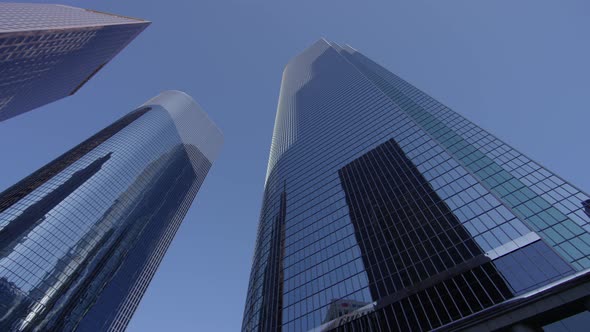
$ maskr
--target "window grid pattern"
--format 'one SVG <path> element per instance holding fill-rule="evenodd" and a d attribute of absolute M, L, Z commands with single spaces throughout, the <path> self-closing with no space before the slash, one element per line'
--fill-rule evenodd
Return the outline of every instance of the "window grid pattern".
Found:
<path fill-rule="evenodd" d="M 52 5 L 0 3 L 0 121 L 4 120 L 74 93 L 142 31 L 146 28 L 149 22 L 102 14 L 71 7 Z M 67 17 L 78 18 L 74 20 L 66 18 L 61 12 L 67 13 Z M 51 8 L 58 8 L 56 12 Z"/>
<path fill-rule="evenodd" d="M 23 180 L 0 194 L 0 296 L 0 326 L 3 331 L 18 331 L 33 328 L 44 330 L 71 330 L 76 329 L 120 331 L 124 330 L 156 270 L 209 169 L 212 164 L 197 147 L 183 143 L 172 118 L 167 110 L 157 104 L 134 111 Z"/>
<path fill-rule="evenodd" d="M 503 144 L 485 131 L 453 112 L 419 90 L 358 53 L 353 53 L 354 62 L 365 68 L 363 72 L 393 100 L 402 108 L 435 139 L 473 174 L 488 189 L 523 220 L 563 257 L 579 270 L 590 267 L 590 235 L 587 230 L 588 226 L 588 218 L 584 215 L 582 203 L 589 196 L 581 192 L 521 154 Z M 489 141 L 493 138 L 500 150 L 494 154 L 488 155 L 470 142 L 482 137 Z M 456 130 L 465 127 L 470 129 L 467 134 Z M 485 139 L 478 144 L 486 144 Z M 498 163 L 491 157 L 496 157 Z M 472 137 L 477 134 L 481 136 Z"/>
<path fill-rule="evenodd" d="M 356 237 L 362 252 L 373 298 L 379 299 L 420 283 L 484 253 L 442 199 L 429 186 L 426 180 L 394 141 L 390 140 L 382 144 L 346 166 L 339 171 L 348 203 Z"/>
<path fill-rule="evenodd" d="M 410 301 L 427 301 L 423 305 L 403 307 L 414 317 L 437 301 L 432 288 L 425 287 L 419 292 L 430 292 L 427 297 L 401 297 L 395 293 L 376 299 L 371 293 L 366 263 L 356 237 L 349 204 L 338 171 L 382 144 L 392 139 L 429 184 L 427 189 L 438 195 L 483 253 L 475 260 L 482 264 L 471 272 L 496 286 L 499 296 L 479 293 L 477 286 L 459 287 L 462 296 L 473 296 L 482 305 L 469 307 L 475 311 L 492 303 L 498 303 L 526 289 L 535 288 L 572 273 L 572 267 L 546 245 L 529 225 L 518 217 L 445 147 L 439 144 L 423 126 L 397 102 L 391 98 L 355 64 L 347 50 L 327 41 L 319 41 L 290 62 L 284 72 L 258 230 L 242 327 L 243 331 L 268 331 L 269 324 L 261 322 L 267 307 L 264 302 L 269 264 L 273 264 L 273 235 L 281 194 L 287 194 L 284 242 L 283 271 L 284 281 L 281 326 L 273 326 L 274 330 L 295 331 L 338 328 L 328 321 L 337 310 L 332 306 L 345 300 L 356 305 L 365 304 L 364 311 L 381 310 L 380 304 L 388 297 L 392 303 L 382 305 L 387 307 Z M 538 253 L 548 253 L 547 263 L 537 263 Z M 515 265 L 537 267 L 531 271 L 515 270 Z M 455 271 L 452 278 L 465 278 L 462 271 Z M 524 274 L 523 280 L 515 280 L 511 274 Z M 432 209 L 436 204 L 425 204 L 425 208 Z M 552 264 L 560 268 L 549 269 Z"/>
<path fill-rule="evenodd" d="M 321 330 L 340 331 L 344 332 L 355 331 L 382 332 L 389 331 L 428 331 L 462 318 L 510 298 L 512 295 L 507 288 L 497 287 L 502 284 L 502 278 L 489 262 L 476 268 L 440 282 L 435 285 L 413 293 L 406 297 L 389 305 L 383 306 L 368 314 L 336 326 L 327 325 Z"/>

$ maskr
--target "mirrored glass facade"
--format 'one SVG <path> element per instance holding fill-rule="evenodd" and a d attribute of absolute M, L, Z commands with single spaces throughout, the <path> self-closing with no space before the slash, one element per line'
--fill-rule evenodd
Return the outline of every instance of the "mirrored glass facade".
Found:
<path fill-rule="evenodd" d="M 0 121 L 4 120 L 75 93 L 118 53 L 151 23 L 147 21 L 68 6 L 48 4 L 0 3 Z"/>
<path fill-rule="evenodd" d="M 421 331 L 451 328 L 460 322 L 464 326 L 511 304 L 535 301 L 542 295 L 587 280 L 590 266 L 590 219 L 588 215 L 588 195 L 350 47 L 320 40 L 290 61 L 284 71 L 269 159 L 264 195 L 242 327 L 242 331 Z"/>
<path fill-rule="evenodd" d="M 124 330 L 207 174 L 222 144 L 222 134 L 194 101 L 183 92 L 167 91 L 149 101 L 0 194 L 0 331 L 119 331 Z"/>

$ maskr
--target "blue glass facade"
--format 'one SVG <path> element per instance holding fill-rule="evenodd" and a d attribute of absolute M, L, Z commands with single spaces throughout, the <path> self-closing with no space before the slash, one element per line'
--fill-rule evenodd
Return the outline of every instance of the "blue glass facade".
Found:
<path fill-rule="evenodd" d="M 151 100 L 0 194 L 0 329 L 4 331 L 71 331 L 120 331 L 124 330 L 209 170 L 222 142 L 221 133 L 189 96 L 179 92 L 168 91 Z M 189 136 L 183 126 L 189 126 L 194 129 Z"/>
<path fill-rule="evenodd" d="M 0 3 L 0 122 L 7 119 L 75 93 L 120 51 L 151 23 L 137 19 L 66 6 L 45 4 Z"/>
<path fill-rule="evenodd" d="M 548 285 L 584 276 L 590 266 L 590 219 L 585 211 L 589 196 L 350 47 L 320 40 L 289 62 L 284 71 L 271 149 L 259 226 L 242 327 L 242 331 L 353 331 L 430 330 L 448 327 L 546 290 Z"/>

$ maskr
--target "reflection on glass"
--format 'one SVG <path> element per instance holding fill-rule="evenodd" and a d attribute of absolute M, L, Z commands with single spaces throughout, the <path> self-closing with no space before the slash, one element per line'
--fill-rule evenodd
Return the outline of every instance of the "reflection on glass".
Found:
<path fill-rule="evenodd" d="M 262 303 L 263 309 L 261 313 L 262 321 L 261 331 L 273 331 L 273 326 L 280 326 L 282 318 L 280 310 L 283 302 L 283 283 L 284 279 L 283 272 L 283 264 L 285 245 L 285 219 L 287 203 L 286 193 L 282 193 L 280 197 L 279 209 L 277 214 L 274 218 L 269 255 L 269 264 L 267 264 L 264 274 L 264 278 Z"/>
<path fill-rule="evenodd" d="M 329 307 L 328 306 L 328 311 L 325 319 L 324 320 L 325 322 L 329 322 L 333 320 L 342 316 L 347 315 L 360 309 L 361 308 L 365 307 L 368 303 L 353 300 L 343 299 L 338 299 L 336 300 L 332 300 Z"/>
<path fill-rule="evenodd" d="M 407 318 L 409 326 L 421 326 L 425 331 L 451 322 L 447 312 L 453 309 L 463 317 L 513 296 L 506 283 L 499 275 L 482 250 L 457 218 L 395 141 L 389 140 L 343 167 L 339 172 L 357 241 L 361 250 L 372 296 L 379 306 L 406 301 L 406 310 L 412 310 L 418 321 Z M 445 293 L 461 295 L 465 300 L 464 305 L 458 301 L 445 303 L 445 307 L 432 305 L 436 302 L 444 302 Z M 499 292 L 493 295 L 483 289 L 478 281 L 472 277 L 476 273 Z M 444 290 L 426 295 L 436 284 L 447 284 Z M 425 301 L 412 301 L 422 296 Z"/>
<path fill-rule="evenodd" d="M 0 231 L 0 256 L 6 256 L 11 253 L 16 245 L 22 240 L 26 240 L 28 232 L 44 221 L 47 213 L 56 207 L 59 203 L 70 195 L 99 171 L 104 163 L 110 159 L 112 153 L 110 152 L 103 157 L 99 158 L 84 168 L 72 174 L 70 178 L 43 197 L 23 210 L 17 217 L 13 219 L 4 227 Z"/>
<path fill-rule="evenodd" d="M 182 137 L 175 121 L 190 118 L 192 112 L 200 112 L 190 97 L 178 92 L 163 93 L 162 105 L 156 102 L 129 114 L 7 190 L 0 196 L 0 329 L 8 331 L 35 330 L 124 330 L 140 299 L 206 175 L 212 163 L 195 141 Z M 217 130 L 206 135 L 213 141 L 220 140 Z M 170 100 L 178 109 L 170 108 Z"/>
<path fill-rule="evenodd" d="M 355 228 L 355 235 L 360 246 L 369 280 L 369 287 L 374 300 L 402 290 L 411 286 L 416 287 L 425 281 L 461 263 L 467 262 L 483 252 L 447 205 L 436 193 L 394 140 L 389 140 L 342 168 L 339 172 L 349 208 L 352 222 Z"/>
<path fill-rule="evenodd" d="M 590 267 L 590 225 L 579 203 L 590 198 L 542 167 L 408 83 L 351 48 L 322 39 L 291 60 L 284 70 L 270 152 L 258 233 L 241 331 L 310 331 L 338 330 L 347 331 L 425 331 L 464 323 L 467 318 L 502 308 L 549 283 L 562 282 Z M 279 210 L 279 196 L 286 194 L 288 199 L 283 232 L 277 232 L 274 218 Z M 351 312 L 342 309 L 340 301 L 355 301 L 368 304 Z M 284 236 L 284 258 L 278 261 L 274 244 Z M 282 307 L 266 299 L 282 291 Z M 276 282 L 274 272 L 282 269 L 284 280 Z M 280 320 L 268 313 L 281 310 Z"/>

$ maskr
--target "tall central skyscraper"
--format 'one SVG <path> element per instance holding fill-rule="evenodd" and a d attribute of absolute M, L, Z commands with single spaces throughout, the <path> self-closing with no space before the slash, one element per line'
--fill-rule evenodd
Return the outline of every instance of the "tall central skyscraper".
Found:
<path fill-rule="evenodd" d="M 0 121 L 5 120 L 75 93 L 129 43 L 151 23 L 148 21 L 73 7 L 52 4 L 10 3 L 0 3 Z"/>
<path fill-rule="evenodd" d="M 221 132 L 189 96 L 179 91 L 167 91 L 149 101 L 0 194 L 0 331 L 123 331 L 129 321 L 217 155 L 222 143 Z"/>
<path fill-rule="evenodd" d="M 348 46 L 320 40 L 289 62 L 284 71 L 269 160 L 263 203 L 243 321 L 242 331 L 395 331 L 520 329 L 534 331 L 590 321 L 589 307 L 590 229 L 589 196 Z"/>

